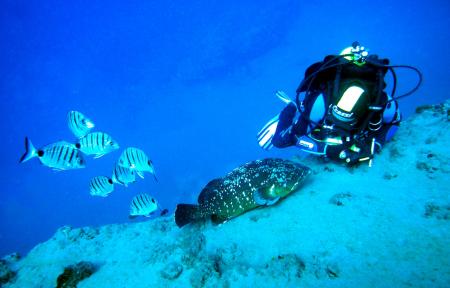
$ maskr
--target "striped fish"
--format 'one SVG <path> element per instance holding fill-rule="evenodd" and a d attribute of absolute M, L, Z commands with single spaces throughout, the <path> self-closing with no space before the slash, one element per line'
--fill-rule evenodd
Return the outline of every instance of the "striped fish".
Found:
<path fill-rule="evenodd" d="M 119 165 L 133 170 L 142 178 L 144 179 L 143 172 L 147 172 L 152 173 L 156 181 L 157 181 L 154 168 L 151 160 L 147 156 L 144 151 L 137 148 L 131 147 L 127 147 L 122 153 L 118 161 Z"/>
<path fill-rule="evenodd" d="M 103 132 L 94 132 L 90 133 L 79 139 L 79 142 L 75 144 L 77 148 L 81 150 L 84 154 L 91 155 L 95 155 L 94 158 L 98 158 L 108 153 L 118 149 L 119 147 L 118 143 L 112 139 L 112 137 L 107 134 Z"/>
<path fill-rule="evenodd" d="M 72 144 L 66 141 L 62 141 L 47 145 L 40 149 L 36 149 L 28 138 L 25 138 L 25 147 L 26 151 L 20 160 L 20 164 L 33 158 L 38 157 L 41 163 L 46 166 L 53 168 L 56 170 L 63 170 L 83 168 L 85 167 L 85 162 L 83 158 L 82 153 Z"/>
<path fill-rule="evenodd" d="M 93 178 L 92 178 L 89 184 L 90 190 L 90 194 L 93 196 L 107 197 L 114 189 L 113 181 L 109 178 L 105 176 L 98 176 Z"/>
<path fill-rule="evenodd" d="M 75 111 L 70 111 L 67 116 L 68 126 L 69 128 L 75 136 L 79 138 L 84 136 L 89 133 L 90 130 L 95 126 L 93 122 L 82 114 L 81 112 Z"/>
<path fill-rule="evenodd" d="M 119 184 L 123 185 L 127 187 L 129 183 L 132 183 L 136 181 L 136 176 L 134 172 L 134 170 L 116 164 L 113 171 L 112 177 L 112 181 Z"/>
<path fill-rule="evenodd" d="M 138 216 L 141 216 L 150 217 L 152 213 L 156 211 L 158 208 L 158 204 L 156 200 L 152 197 L 145 193 L 141 193 L 143 194 L 139 194 L 132 199 L 130 206 L 130 212 L 129 216 L 130 218 L 134 218 Z"/>

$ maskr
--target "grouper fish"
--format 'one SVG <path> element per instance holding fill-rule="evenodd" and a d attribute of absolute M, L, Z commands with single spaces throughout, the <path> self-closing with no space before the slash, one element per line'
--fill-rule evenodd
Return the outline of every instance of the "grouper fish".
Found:
<path fill-rule="evenodd" d="M 204 187 L 198 197 L 198 205 L 188 204 L 178 204 L 175 213 L 175 221 L 178 227 L 206 218 L 210 218 L 215 223 L 222 223 L 245 212 L 260 206 L 267 206 L 275 204 L 278 200 L 299 189 L 301 184 L 307 176 L 311 173 L 311 169 L 298 163 L 282 159 L 269 158 L 250 162 L 236 168 L 223 177 L 212 180 Z"/>

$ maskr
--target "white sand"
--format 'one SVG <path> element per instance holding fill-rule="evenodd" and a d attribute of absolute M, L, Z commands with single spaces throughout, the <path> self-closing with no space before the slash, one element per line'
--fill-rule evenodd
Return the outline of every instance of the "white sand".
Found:
<path fill-rule="evenodd" d="M 3 287 L 55 287 L 57 278 L 66 266 L 82 261 L 91 261 L 99 266 L 99 270 L 90 277 L 79 283 L 78 287 L 299 287 L 450 287 L 450 147 L 450 122 L 449 118 L 450 100 L 445 107 L 429 109 L 404 122 L 394 141 L 386 146 L 382 153 L 376 157 L 371 169 L 365 165 L 354 169 L 310 159 L 302 161 L 314 169 L 314 173 L 300 190 L 272 207 L 257 209 L 216 227 L 209 223 L 176 228 L 171 216 L 141 223 L 77 229 L 62 227 L 50 240 L 35 247 L 25 258 L 11 265 L 18 272 L 15 282 Z M 181 274 L 174 273 L 178 269 L 182 270 Z"/>

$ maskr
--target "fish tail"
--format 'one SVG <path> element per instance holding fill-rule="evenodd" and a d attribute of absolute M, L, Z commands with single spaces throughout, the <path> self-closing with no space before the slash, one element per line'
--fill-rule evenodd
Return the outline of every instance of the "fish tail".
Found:
<path fill-rule="evenodd" d="M 186 225 L 199 219 L 203 218 L 200 212 L 199 207 L 198 205 L 186 204 L 178 204 L 176 208 L 175 215 L 175 221 L 177 226 L 181 228 L 182 227 Z"/>
<path fill-rule="evenodd" d="M 22 163 L 27 161 L 33 158 L 38 156 L 37 153 L 37 151 L 30 140 L 26 137 L 25 138 L 25 147 L 26 151 L 25 152 L 22 156 L 19 161 L 19 163 Z"/>

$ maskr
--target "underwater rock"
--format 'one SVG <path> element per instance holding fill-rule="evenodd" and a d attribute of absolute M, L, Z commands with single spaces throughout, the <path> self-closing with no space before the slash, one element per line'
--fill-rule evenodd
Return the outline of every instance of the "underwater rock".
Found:
<path fill-rule="evenodd" d="M 16 276 L 16 272 L 11 269 L 6 260 L 2 259 L 1 261 L 0 259 L 0 287 L 4 284 L 8 283 Z"/>
<path fill-rule="evenodd" d="M 405 145 L 398 143 L 391 143 L 391 144 L 388 151 L 389 153 L 389 157 L 392 159 L 396 159 L 404 156 L 404 152 L 401 151 L 405 151 L 406 147 Z"/>
<path fill-rule="evenodd" d="M 350 200 L 353 196 L 351 193 L 347 192 L 342 192 L 344 193 L 338 193 L 332 196 L 329 201 L 330 203 L 335 205 L 338 206 L 344 206 L 348 204 Z"/>
<path fill-rule="evenodd" d="M 447 102 L 433 105 L 426 105 L 418 106 L 415 111 L 416 111 L 417 114 L 421 114 L 425 112 L 429 112 L 437 114 L 445 115 L 448 117 L 450 114 L 450 101 L 445 101 Z"/>
<path fill-rule="evenodd" d="M 321 255 L 314 255 L 312 256 L 311 265 L 311 270 L 317 279 L 328 278 L 332 279 L 335 278 L 339 277 L 340 271 L 340 269 L 338 263 L 334 261 L 329 261 L 327 254 L 329 253 L 325 253 Z"/>
<path fill-rule="evenodd" d="M 60 228 L 59 228 L 55 234 L 54 238 L 57 238 L 64 239 L 70 242 L 75 242 L 81 239 L 86 240 L 91 240 L 95 238 L 95 237 L 99 235 L 99 230 L 95 228 L 89 227 L 78 228 L 74 228 L 70 226 L 64 226 Z"/>
<path fill-rule="evenodd" d="M 57 288 L 76 288 L 78 283 L 84 279 L 90 277 L 97 270 L 96 266 L 92 263 L 83 261 L 73 265 L 67 266 L 64 270 L 64 272 L 58 276 L 57 281 Z"/>
<path fill-rule="evenodd" d="M 79 241 L 89 241 L 96 238 L 101 232 L 96 228 L 89 227 L 77 228 L 73 228 L 70 226 L 63 226 L 57 230 L 52 239 L 56 240 L 60 248 L 63 249 L 66 247 Z"/>
<path fill-rule="evenodd" d="M 435 174 L 439 172 L 442 173 L 450 173 L 450 157 L 437 153 L 427 150 L 423 150 L 420 154 L 416 163 L 416 169 L 426 172 L 427 177 L 433 180 L 436 176 Z"/>
<path fill-rule="evenodd" d="M 183 267 L 181 264 L 174 262 L 172 262 L 168 264 L 160 271 L 162 277 L 169 280 L 173 280 L 179 277 L 183 271 Z"/>
<path fill-rule="evenodd" d="M 256 222 L 260 219 L 266 218 L 270 217 L 270 213 L 266 211 L 262 212 L 263 211 L 258 211 L 258 213 L 254 213 L 256 214 L 250 216 L 249 219 L 254 222 Z"/>
<path fill-rule="evenodd" d="M 169 219 L 165 219 L 161 218 L 163 219 L 155 219 L 153 226 L 156 231 L 165 232 L 167 232 L 174 228 L 172 224 L 173 222 L 173 220 Z"/>
<path fill-rule="evenodd" d="M 6 261 L 9 264 L 14 263 L 20 260 L 21 258 L 20 254 L 16 252 L 15 252 L 13 253 L 12 253 L 3 257 L 2 260 Z"/>
<path fill-rule="evenodd" d="M 424 217 L 428 218 L 432 217 L 441 220 L 450 220 L 450 204 L 444 205 L 438 205 L 434 203 L 426 203 L 425 208 Z"/>
<path fill-rule="evenodd" d="M 387 180 L 391 180 L 398 177 L 398 174 L 397 174 L 393 172 L 385 172 L 383 175 L 383 179 Z"/>
<path fill-rule="evenodd" d="M 333 172 L 336 170 L 334 168 L 327 165 L 328 166 L 324 166 L 323 171 L 329 172 Z"/>
<path fill-rule="evenodd" d="M 435 105 L 432 105 L 426 104 L 424 105 L 423 105 L 416 107 L 415 112 L 418 114 L 420 114 L 426 111 L 429 111 L 433 109 Z"/>
<path fill-rule="evenodd" d="M 202 253 L 205 247 L 206 243 L 206 239 L 203 233 L 200 232 L 196 233 L 187 233 L 182 239 L 180 243 L 181 246 L 184 251 L 182 258 L 182 262 L 185 266 L 189 268 L 193 266 L 198 258 L 203 256 Z"/>
<path fill-rule="evenodd" d="M 265 266 L 266 270 L 265 273 L 266 273 L 273 277 L 281 277 L 285 278 L 290 281 L 296 278 L 301 278 L 304 271 L 306 267 L 305 263 L 300 257 L 295 254 L 283 254 L 272 258 Z"/>
<path fill-rule="evenodd" d="M 172 259 L 173 259 L 173 251 L 176 249 L 177 245 L 173 243 L 168 243 L 162 242 L 157 245 L 152 245 L 151 249 L 152 253 L 150 253 L 146 254 L 146 262 L 149 264 L 153 264 L 159 262 L 167 262 Z"/>
<path fill-rule="evenodd" d="M 328 263 L 325 268 L 325 271 L 328 277 L 331 278 L 335 278 L 339 277 L 340 270 L 339 269 L 339 265 L 338 267 L 337 263 Z"/>
<path fill-rule="evenodd" d="M 237 243 L 232 243 L 228 245 L 221 247 L 217 249 L 214 256 L 212 257 L 214 261 L 215 269 L 218 273 L 222 275 L 225 271 L 232 268 L 236 268 L 238 266 L 242 266 L 242 262 L 243 252 L 241 248 L 239 248 Z"/>
<path fill-rule="evenodd" d="M 434 136 L 431 136 L 425 139 L 425 144 L 427 144 L 427 145 L 436 143 L 438 140 L 438 138 L 437 137 L 433 135 Z"/>
<path fill-rule="evenodd" d="M 189 280 L 190 280 L 191 287 L 195 288 L 208 287 L 217 287 L 218 284 L 222 284 L 218 287 L 223 287 L 228 287 L 228 283 L 226 280 L 221 282 L 220 275 L 214 268 L 215 267 L 213 263 L 209 261 L 201 262 L 195 267 L 191 273 Z"/>

